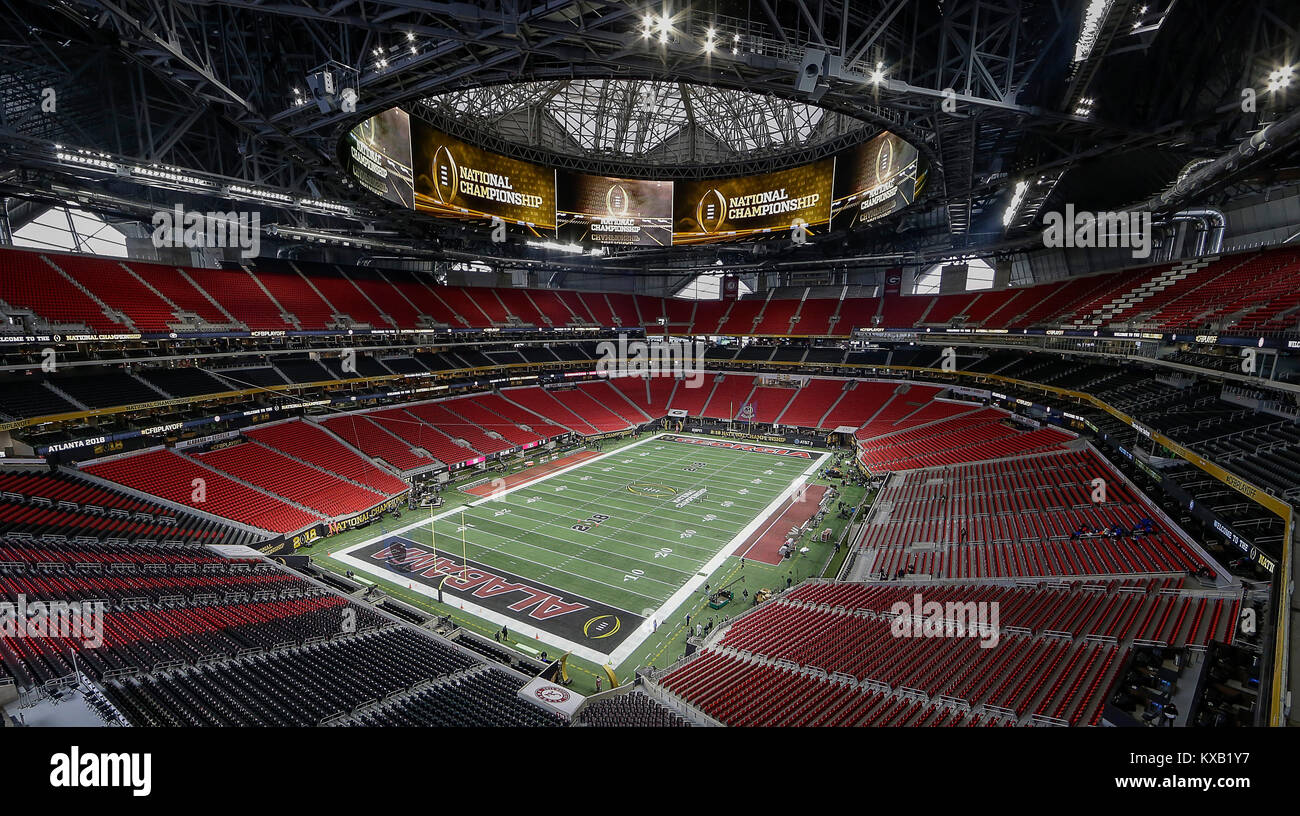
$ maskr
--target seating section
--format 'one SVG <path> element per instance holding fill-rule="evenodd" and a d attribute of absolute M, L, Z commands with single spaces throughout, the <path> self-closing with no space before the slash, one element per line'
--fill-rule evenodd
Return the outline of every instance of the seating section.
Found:
<path fill-rule="evenodd" d="M 571 388 L 551 390 L 551 395 L 601 433 L 625 430 L 641 423 L 642 419 L 634 416 L 629 418 L 634 412 L 629 406 L 624 413 L 614 409 L 619 407 L 615 401 L 619 399 L 616 394 L 610 393 L 605 383 L 597 382 L 584 386 L 578 384 Z"/>
<path fill-rule="evenodd" d="M 1133 645 L 1204 646 L 1212 640 L 1232 642 L 1240 596 L 1201 597 L 1184 593 L 1168 582 L 1113 582 L 1076 587 L 1046 584 L 1027 587 L 807 583 L 730 624 L 711 648 L 665 675 L 663 687 L 728 725 L 805 725 L 912 726 L 1020 724 L 1095 725 Z M 901 637 L 917 624 L 914 595 L 934 604 L 935 625 L 956 634 L 949 637 Z"/>
<path fill-rule="evenodd" d="M 317 290 L 290 265 L 280 268 L 272 268 L 270 264 L 265 263 L 258 269 L 257 278 L 284 311 L 295 316 L 299 328 L 306 330 L 324 330 L 334 326 L 334 309 L 321 296 Z"/>
<path fill-rule="evenodd" d="M 973 411 L 967 406 L 933 403 L 923 407 L 895 425 L 917 423 L 918 427 L 908 430 L 869 435 L 859 438 L 859 461 L 872 472 L 905 470 L 1000 458 L 1054 448 L 1073 438 L 1069 434 L 1049 427 L 1033 429 L 1010 420 L 1004 411 L 988 408 Z M 944 412 L 962 412 L 946 418 L 932 419 Z"/>
<path fill-rule="evenodd" d="M 463 439 L 470 444 L 473 451 L 486 455 L 508 450 L 514 447 L 511 443 L 489 436 L 484 429 L 452 412 L 446 403 L 422 403 L 406 406 L 406 410 L 417 418 L 433 426 L 447 436 L 456 439 Z"/>
<path fill-rule="evenodd" d="M 708 649 L 664 679 L 662 687 L 728 726 L 856 727 L 943 726 L 1007 726 L 1016 724 L 1013 712 L 990 709 L 977 713 L 940 703 L 925 702 L 923 697 L 905 697 L 784 666 L 756 662 Z"/>
<path fill-rule="evenodd" d="M 520 681 L 503 672 L 491 669 L 460 674 L 449 680 L 394 702 L 388 702 L 353 719 L 349 724 L 366 727 L 382 726 L 395 727 L 456 727 L 479 726 L 506 727 L 557 727 L 565 724 L 563 718 L 524 701 L 517 695 Z"/>
<path fill-rule="evenodd" d="M 358 725 L 562 726 L 563 719 L 517 697 L 521 681 L 503 671 L 487 668 L 458 650 L 405 628 L 391 625 L 353 637 L 309 645 L 300 650 L 248 656 L 217 664 L 203 664 L 168 674 L 114 681 L 105 687 L 111 700 L 135 726 L 314 726 L 335 722 Z"/>
<path fill-rule="evenodd" d="M 248 544 L 257 539 L 248 533 L 115 490 L 83 479 L 71 472 L 52 473 L 42 470 L 18 469 L 0 471 L 0 535 L 27 538 L 45 537 L 52 541 L 76 540 L 88 544 L 112 541 L 120 542 L 157 541 L 188 543 Z"/>
<path fill-rule="evenodd" d="M 75 412 L 79 410 L 73 403 L 46 387 L 43 380 L 28 377 L 23 379 L 7 379 L 0 382 L 0 414 L 8 419 L 45 416 Z"/>
<path fill-rule="evenodd" d="M 525 426 L 541 437 L 547 439 L 558 437 L 569 433 L 568 429 L 547 420 L 540 416 L 510 401 L 507 397 L 514 393 L 516 389 L 506 389 L 499 392 L 481 394 L 473 396 L 474 403 L 509 422 L 521 426 Z"/>
<path fill-rule="evenodd" d="M 147 286 L 127 267 L 118 261 L 86 255 L 59 255 L 55 261 L 56 265 L 102 302 L 122 305 L 123 310 L 136 329 L 142 332 L 168 332 L 175 321 L 175 309 L 152 289 Z"/>
<path fill-rule="evenodd" d="M 165 332 L 187 314 L 213 325 L 238 323 L 255 330 L 341 327 L 338 316 L 373 327 L 417 328 L 423 320 L 454 328 L 616 326 L 702 335 L 849 336 L 855 326 L 906 329 L 923 325 L 1022 328 L 1136 327 L 1149 330 L 1294 331 L 1300 326 L 1300 304 L 1294 296 L 1300 282 L 1300 252 L 1278 249 L 1132 269 L 1005 290 L 951 295 L 860 297 L 848 287 L 792 288 L 735 301 L 683 301 L 617 293 L 501 289 L 433 286 L 416 274 L 264 259 L 251 269 L 178 269 L 138 262 L 16 250 L 0 253 L 0 300 L 14 307 L 30 309 L 55 326 L 84 326 L 102 333 Z M 124 318 L 120 321 L 106 314 L 100 303 Z"/>
<path fill-rule="evenodd" d="M 1077 584 L 1041 583 L 1030 586 L 994 586 L 924 585 L 925 600 L 946 604 L 998 603 L 1000 627 L 1035 634 L 1067 634 L 1076 639 L 1094 636 L 1122 641 L 1134 640 L 1176 647 L 1207 646 L 1212 641 L 1232 643 L 1241 599 L 1235 596 L 1207 597 L 1183 592 L 1182 578 L 1094 581 Z M 783 598 L 809 606 L 886 615 L 900 602 L 911 608 L 918 584 L 907 583 L 808 583 L 795 588 Z"/>
<path fill-rule="evenodd" d="M 366 489 L 326 471 L 301 462 L 285 454 L 252 442 L 245 442 L 205 453 L 196 454 L 194 458 L 203 464 L 232 476 L 265 492 L 330 517 L 344 517 L 359 513 L 381 503 L 387 498 L 385 494 Z"/>
<path fill-rule="evenodd" d="M 61 273 L 40 254 L 24 251 L 0 249 L 0 301 L 15 309 L 29 309 L 55 326 L 85 326 L 98 333 L 117 334 L 130 332 L 129 327 L 107 317 L 101 307 L 86 293 Z"/>
<path fill-rule="evenodd" d="M 122 405 L 150 403 L 162 399 L 162 395 L 141 381 L 124 372 L 116 371 L 110 374 L 88 375 L 62 375 L 51 377 L 47 382 L 47 386 L 65 394 L 82 405 L 92 408 L 104 408 Z"/>
<path fill-rule="evenodd" d="M 236 390 L 205 370 L 197 368 L 177 367 L 179 368 L 143 368 L 136 371 L 137 375 L 151 385 L 161 390 L 172 397 L 186 397 L 220 393 Z"/>
<path fill-rule="evenodd" d="M 1144 520 L 1158 516 L 1154 508 L 1091 450 L 1066 452 L 893 475 L 877 500 L 890 503 L 889 513 L 876 515 L 864 527 L 860 543 L 868 574 L 892 576 L 900 573 L 949 579 L 1023 578 L 1059 575 L 1126 575 L 1150 573 L 1182 573 L 1206 563 L 1175 531 L 1154 526 L 1151 532 L 1134 533 Z M 1097 478 L 1105 488 L 1104 497 L 1097 492 Z"/>
<path fill-rule="evenodd" d="M 547 390 L 537 386 L 529 386 L 518 388 L 506 389 L 500 393 L 504 398 L 538 417 L 560 425 L 570 431 L 584 435 L 592 435 L 600 432 L 597 428 L 567 407 Z"/>
<path fill-rule="evenodd" d="M 717 384 L 709 400 L 703 407 L 701 415 L 705 417 L 727 420 L 736 419 L 747 419 L 742 414 L 750 400 L 750 396 L 755 388 L 755 378 L 751 375 L 740 373 L 725 374 Z"/>
<path fill-rule="evenodd" d="M 427 456 L 416 453 L 404 439 L 391 433 L 370 419 L 368 414 L 349 414 L 329 418 L 321 422 L 325 428 L 368 456 L 385 462 L 398 471 L 407 472 L 436 465 L 438 461 Z M 409 420 L 415 422 L 414 417 Z"/>
<path fill-rule="evenodd" d="M 476 457 L 476 451 L 457 444 L 453 438 L 417 416 L 402 408 L 391 408 L 368 413 L 364 417 L 392 435 L 402 440 L 414 449 L 423 450 L 450 466 L 457 466 Z"/>
<path fill-rule="evenodd" d="M 714 374 L 697 374 L 696 376 L 684 378 L 679 381 L 668 406 L 670 410 L 684 410 L 687 416 L 696 417 L 703 416 L 704 409 L 717 385 L 724 379 Z"/>
<path fill-rule="evenodd" d="M 577 725 L 590 727 L 689 727 L 692 722 L 643 692 L 634 692 L 592 701 L 579 711 Z"/>
<path fill-rule="evenodd" d="M 336 721 L 342 724 L 537 726 L 564 725 L 564 719 L 517 696 L 527 678 L 488 666 L 477 656 L 326 589 L 262 558 L 223 558 L 200 542 L 245 543 L 240 537 L 220 538 L 189 514 L 172 513 L 178 523 L 166 531 L 169 540 L 124 537 L 128 531 L 112 529 L 106 542 L 89 535 L 68 538 L 52 523 L 27 532 L 7 524 L 0 532 L 0 604 L 55 602 L 85 604 L 69 630 L 40 637 L 0 633 L 0 676 L 24 689 L 65 685 L 79 672 L 101 686 L 108 697 L 100 712 L 134 726 L 314 726 Z M 59 505 L 88 513 L 92 507 L 160 517 L 167 512 L 154 504 L 70 475 L 7 469 L 0 472 L 0 510 L 23 501 L 57 499 Z"/>
<path fill-rule="evenodd" d="M 263 288 L 259 286 L 251 273 L 244 269 L 205 269 L 191 270 L 190 279 L 226 311 L 252 330 L 283 330 L 294 328 Z"/>
<path fill-rule="evenodd" d="M 492 411 L 484 404 L 488 398 L 500 399 L 492 394 L 484 394 L 454 399 L 441 403 L 447 410 L 484 430 L 498 434 L 514 445 L 522 446 L 540 443 L 545 439 L 537 433 L 525 430 L 519 425 Z"/>
<path fill-rule="evenodd" d="M 277 497 L 240 483 L 217 471 L 167 449 L 159 449 L 110 461 L 93 463 L 84 468 L 85 472 L 167 500 L 275 533 L 295 532 L 322 521 L 324 517 L 294 506 Z"/>
<path fill-rule="evenodd" d="M 845 392 L 845 382 L 834 380 L 810 379 L 795 395 L 793 399 L 777 419 L 783 425 L 806 428 L 815 428 L 824 427 L 820 421 L 830 410 Z"/>
<path fill-rule="evenodd" d="M 939 393 L 939 389 L 926 386 L 900 386 L 892 383 L 858 382 L 856 386 L 845 392 L 837 403 L 833 405 L 821 422 L 823 428 L 874 426 L 866 423 L 896 421 L 927 402 L 935 395 Z"/>
<path fill-rule="evenodd" d="M 771 424 L 785 411 L 786 407 L 798 393 L 797 388 L 768 387 L 758 386 L 753 389 L 749 402 L 753 405 L 753 421 L 758 423 Z"/>
<path fill-rule="evenodd" d="M 177 308 L 177 315 L 188 314 L 195 316 L 198 321 L 190 321 L 199 325 L 228 326 L 234 323 L 193 280 L 201 280 L 206 270 L 190 270 L 186 273 L 179 268 L 131 260 L 123 262 L 136 276 Z M 130 312 L 130 304 L 122 304 L 123 308 Z"/>

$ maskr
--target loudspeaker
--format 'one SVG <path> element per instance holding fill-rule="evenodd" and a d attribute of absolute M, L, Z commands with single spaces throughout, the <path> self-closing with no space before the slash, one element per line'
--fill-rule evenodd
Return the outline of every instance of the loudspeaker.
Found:
<path fill-rule="evenodd" d="M 817 49 L 809 48 L 805 50 L 795 82 L 795 90 L 801 93 L 812 94 L 816 89 L 819 82 L 825 74 L 828 53 Z"/>

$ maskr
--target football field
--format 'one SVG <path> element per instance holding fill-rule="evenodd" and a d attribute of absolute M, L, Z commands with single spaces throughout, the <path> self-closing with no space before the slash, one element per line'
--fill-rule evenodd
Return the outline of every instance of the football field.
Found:
<path fill-rule="evenodd" d="M 705 581 L 744 541 L 770 521 L 828 455 L 821 451 L 776 447 L 673 434 L 661 434 L 552 472 L 526 484 L 499 489 L 467 506 L 417 520 L 387 534 L 343 549 L 333 557 L 355 570 L 384 577 L 526 636 L 601 663 L 620 663 L 692 592 L 701 592 Z M 817 510 L 809 501 L 805 518 Z"/>

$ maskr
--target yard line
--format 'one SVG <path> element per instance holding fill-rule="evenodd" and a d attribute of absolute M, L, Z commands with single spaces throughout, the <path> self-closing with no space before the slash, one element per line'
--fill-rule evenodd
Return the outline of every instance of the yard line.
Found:
<path fill-rule="evenodd" d="M 578 580 L 605 586 L 612 589 L 628 593 L 649 600 L 657 600 L 657 598 L 640 593 L 621 585 L 611 584 L 594 577 L 579 573 L 575 573 L 558 566 L 553 566 L 510 552 L 505 551 L 481 542 L 476 541 L 472 544 L 488 552 L 496 553 L 507 559 L 515 560 L 530 563 L 543 569 L 542 573 L 525 576 L 539 580 L 543 580 L 550 572 L 557 572 L 572 576 Z M 605 570 L 611 570 L 626 575 L 626 571 L 592 562 L 584 562 Z M 666 587 L 673 588 L 674 584 L 650 579 L 652 583 L 662 584 Z M 504 538 L 484 530 L 482 534 L 500 538 Z M 453 549 L 445 548 L 447 552 L 454 554 Z M 562 555 L 550 550 L 545 551 L 557 555 Z"/>
<path fill-rule="evenodd" d="M 498 518 L 480 520 L 485 523 L 489 523 L 524 533 L 532 533 L 542 536 L 547 539 L 579 547 L 585 550 L 592 550 L 605 553 L 619 559 L 627 560 L 637 564 L 652 563 L 669 571 L 680 573 L 684 575 L 693 573 L 695 569 L 683 570 L 669 567 L 665 564 L 643 561 L 634 556 L 610 551 L 584 544 L 572 539 L 562 539 L 556 536 L 547 536 L 535 528 L 525 528 L 503 522 Z M 567 557 L 577 557 L 565 552 L 520 540 L 518 543 L 528 546 L 532 546 Z M 626 573 L 621 568 L 610 565 L 600 565 Z M 580 533 L 566 526 L 564 529 L 571 533 Z M 486 532 L 491 532 L 484 527 L 478 527 Z M 501 535 L 507 540 L 513 540 L 508 537 Z M 600 562 L 587 562 L 598 564 Z"/>
<path fill-rule="evenodd" d="M 734 508 L 712 507 L 707 502 L 712 500 L 706 500 L 694 502 L 687 506 L 710 513 L 719 514 L 723 516 L 732 516 L 739 521 L 748 520 L 756 512 L 766 505 L 766 503 L 754 507 L 752 511 L 746 512 L 746 508 Z M 697 517 L 695 510 L 690 510 L 673 506 L 661 506 L 656 508 L 656 512 L 679 514 L 693 518 Z M 544 495 L 533 497 L 536 503 L 543 503 L 556 506 L 567 507 L 563 502 L 559 502 L 549 496 Z M 620 494 L 614 493 L 606 500 L 611 503 L 625 500 Z M 643 506 L 638 504 L 637 508 Z"/>
<path fill-rule="evenodd" d="M 608 469 L 631 470 L 638 470 L 636 463 L 630 463 L 626 464 L 620 463 L 614 468 L 608 468 Z M 727 464 L 725 461 L 714 460 L 707 463 L 720 469 L 724 469 Z M 749 483 L 749 478 L 743 477 L 739 479 L 731 479 L 738 487 Z M 719 473 L 705 473 L 701 472 L 701 476 L 719 478 L 725 478 Z M 780 477 L 781 473 L 758 473 L 757 476 L 763 476 Z M 767 453 L 756 453 L 750 452 L 750 456 L 771 456 Z M 663 468 L 656 468 L 648 472 L 657 472 Z M 607 472 L 606 468 L 601 468 L 602 473 Z M 737 456 L 737 452 L 731 452 L 733 456 Z M 677 459 L 677 463 L 685 460 Z M 739 455 L 744 455 L 744 450 Z M 641 473 L 636 473 L 639 478 Z M 789 482 L 789 477 L 785 481 Z M 773 468 L 766 468 L 770 470 Z"/>
<path fill-rule="evenodd" d="M 614 534 L 625 533 L 655 540 L 668 544 L 681 544 L 681 539 L 667 539 L 645 533 L 636 532 L 624 526 L 612 525 L 608 521 L 592 527 L 594 529 L 613 529 Z M 572 529 L 572 524 L 567 524 L 542 520 L 540 523 L 563 528 L 570 532 L 585 536 L 590 536 L 592 540 L 605 540 L 611 538 L 611 535 L 595 535 L 590 531 L 580 531 Z M 518 508 L 525 513 L 530 512 L 543 512 L 554 518 L 563 518 L 546 510 L 537 511 L 527 507 Z M 623 543 L 631 546 L 656 552 L 661 551 L 654 548 L 628 541 Z M 637 523 L 643 516 L 638 516 L 627 523 Z M 580 544 L 584 539 L 575 539 L 574 543 Z M 511 515 L 520 515 L 520 513 L 512 512 Z M 708 548 L 698 548 L 706 552 Z M 611 516 L 611 521 L 617 518 Z M 679 556 L 685 559 L 687 556 Z"/>

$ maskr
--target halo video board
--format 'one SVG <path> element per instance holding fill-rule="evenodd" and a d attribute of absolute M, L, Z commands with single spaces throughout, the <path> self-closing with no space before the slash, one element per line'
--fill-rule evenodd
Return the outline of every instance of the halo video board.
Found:
<path fill-rule="evenodd" d="M 917 149 L 897 135 L 887 131 L 868 141 L 837 154 L 832 211 L 832 226 L 836 229 L 846 229 L 865 224 L 895 212 L 911 204 L 922 191 L 927 175 L 927 166 Z"/>
<path fill-rule="evenodd" d="M 409 113 L 399 108 L 392 108 L 363 121 L 348 133 L 347 169 L 361 184 L 373 193 L 409 209 L 414 207 L 410 123 Z"/>
<path fill-rule="evenodd" d="M 558 238 L 563 241 L 601 246 L 609 245 L 668 246 L 672 244 L 673 196 L 673 182 L 625 179 L 565 171 L 556 171 L 556 217 Z"/>
<path fill-rule="evenodd" d="M 802 166 L 765 174 L 713 180 L 675 182 L 674 190 L 674 218 L 673 243 L 684 245 L 715 242 L 776 233 L 790 233 L 801 220 L 809 235 L 824 230 L 830 219 L 830 197 L 835 161 L 831 158 Z"/>
<path fill-rule="evenodd" d="M 415 210 L 442 216 L 492 219 L 496 217 L 539 236 L 553 236 L 555 232 L 555 174 L 554 170 L 487 151 L 440 132 L 417 120 L 412 129 L 413 157 L 415 172 Z"/>
<path fill-rule="evenodd" d="M 889 131 L 825 159 L 775 172 L 736 177 L 677 181 L 618 178 L 550 168 L 472 146 L 394 108 L 361 122 L 347 134 L 344 164 L 363 186 L 395 204 L 436 216 L 480 220 L 498 219 L 524 233 L 589 246 L 652 246 L 695 245 L 768 236 L 807 236 L 864 225 L 911 205 L 924 189 L 928 165 L 915 147 Z"/>

